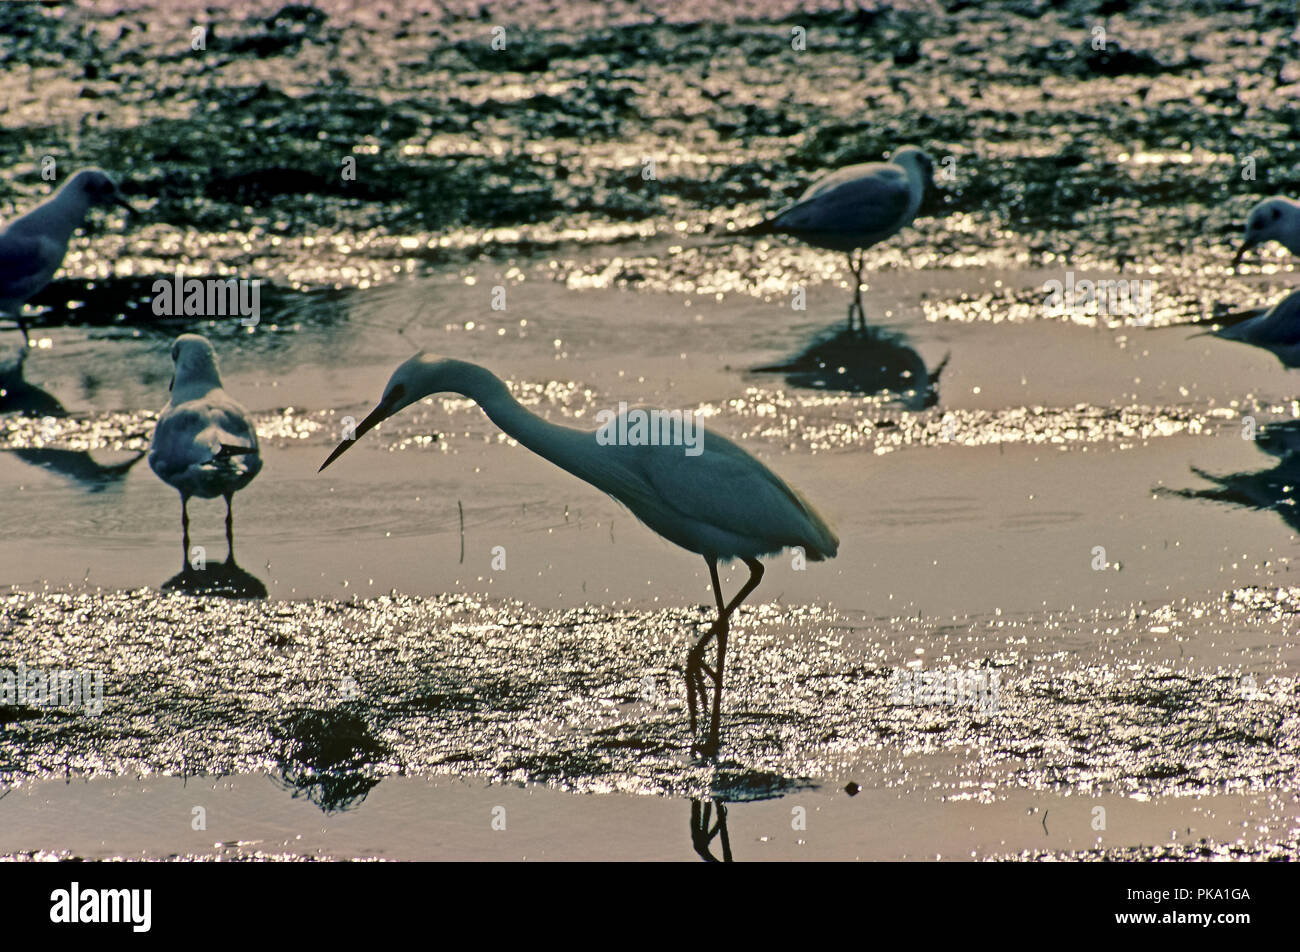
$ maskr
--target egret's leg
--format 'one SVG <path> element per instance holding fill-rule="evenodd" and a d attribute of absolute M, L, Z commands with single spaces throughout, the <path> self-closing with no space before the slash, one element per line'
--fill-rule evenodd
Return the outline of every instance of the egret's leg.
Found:
<path fill-rule="evenodd" d="M 729 619 L 746 597 L 753 592 L 760 583 L 764 572 L 763 565 L 756 560 L 746 558 L 745 563 L 750 569 L 751 574 L 749 579 L 740 591 L 726 607 L 719 621 L 717 637 L 718 641 L 714 699 L 708 747 L 714 752 L 718 749 L 720 733 L 720 703 L 723 686 L 723 674 L 725 661 L 726 639 L 729 632 Z"/>
<path fill-rule="evenodd" d="M 232 494 L 225 494 L 225 500 L 227 504 L 226 525 L 226 536 L 228 545 L 227 564 L 233 564 L 233 520 L 231 508 Z"/>
<path fill-rule="evenodd" d="M 697 748 L 704 754 L 716 753 L 719 745 L 720 725 L 720 702 L 723 683 L 723 668 L 725 661 L 725 642 L 729 629 L 729 619 L 742 602 L 760 584 L 764 570 L 762 564 L 756 560 L 745 558 L 745 562 L 751 572 L 750 578 L 730 603 L 724 606 L 722 602 L 720 582 L 717 573 L 716 560 L 709 560 L 711 577 L 719 612 L 718 621 L 694 644 L 688 657 L 688 688 L 692 672 L 698 682 L 702 702 L 708 702 L 702 674 L 707 673 L 714 682 L 714 701 L 710 721 L 709 739 Z M 714 636 L 718 639 L 718 659 L 716 672 L 703 663 L 703 650 Z M 695 725 L 692 717 L 692 734 Z"/>
<path fill-rule="evenodd" d="M 703 678 L 703 671 L 710 670 L 703 663 L 703 649 L 715 634 L 717 627 L 717 622 L 706 633 L 702 635 L 688 651 L 686 674 L 691 733 L 693 738 L 697 727 L 696 704 L 697 694 L 701 703 L 707 703 L 707 693 Z M 718 576 L 716 559 L 706 559 L 709 565 L 711 581 L 719 618 L 726 612 Z M 714 676 L 713 672 L 709 671 L 710 677 Z"/>
<path fill-rule="evenodd" d="M 189 529 L 189 521 L 187 509 L 187 497 L 182 494 L 182 518 L 183 540 L 183 570 L 187 570 L 190 564 L 189 559 L 190 544 Z"/>

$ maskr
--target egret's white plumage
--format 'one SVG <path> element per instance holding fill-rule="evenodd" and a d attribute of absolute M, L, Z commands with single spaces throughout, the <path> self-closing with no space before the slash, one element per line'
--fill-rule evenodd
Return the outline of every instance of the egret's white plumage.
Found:
<path fill-rule="evenodd" d="M 183 549 L 188 560 L 189 546 L 187 502 L 191 496 L 206 498 L 224 497 L 227 504 L 227 542 L 233 554 L 232 494 L 248 485 L 262 467 L 256 432 L 243 407 L 223 390 L 214 349 L 206 338 L 194 333 L 179 336 L 171 348 L 174 367 L 170 401 L 162 412 L 155 427 L 148 458 L 151 470 L 180 493 L 182 500 Z"/>
<path fill-rule="evenodd" d="M 1263 313 L 1218 329 L 1214 334 L 1223 339 L 1239 341 L 1271 351 L 1288 368 L 1300 367 L 1300 289 L 1289 294 Z"/>
<path fill-rule="evenodd" d="M 0 234 L 0 313 L 14 320 L 27 340 L 27 330 L 22 318 L 22 306 L 47 285 L 61 265 L 72 235 L 82 223 L 90 208 L 99 205 L 117 204 L 130 209 L 112 179 L 100 169 L 83 169 L 71 177 L 52 197 L 24 215 L 10 222 Z"/>
<path fill-rule="evenodd" d="M 860 290 L 862 262 L 861 252 L 895 234 L 914 220 L 927 188 L 933 182 L 933 162 L 925 152 L 915 146 L 898 149 L 889 162 L 858 164 L 836 170 L 815 181 L 796 202 L 781 211 L 771 219 L 746 231 L 752 234 L 772 233 L 789 235 L 815 247 L 847 253 L 855 280 L 855 305 L 861 314 Z"/>
<path fill-rule="evenodd" d="M 1294 254 L 1300 254 L 1300 202 L 1279 196 L 1263 200 L 1253 207 L 1247 218 L 1243 242 L 1232 261 L 1235 268 L 1247 250 L 1268 241 L 1276 240 Z"/>
<path fill-rule="evenodd" d="M 839 548 L 837 536 L 807 501 L 759 461 L 725 438 L 704 430 L 701 453 L 692 457 L 675 445 L 612 445 L 599 442 L 596 433 L 549 423 L 522 407 L 499 378 L 478 364 L 421 353 L 401 364 L 393 374 L 377 407 L 357 426 L 355 438 L 341 442 L 320 467 L 327 467 L 376 424 L 431 394 L 449 392 L 473 399 L 496 425 L 525 447 L 612 496 L 655 532 L 680 546 L 704 556 L 709 565 L 719 613 L 717 622 L 691 649 L 686 670 L 693 731 L 697 693 L 706 699 L 702 672 L 708 672 L 715 684 L 710 738 L 703 749 L 716 750 L 725 645 L 730 615 L 760 581 L 763 569 L 757 558 L 798 546 L 812 562 L 833 557 Z M 730 604 L 723 604 L 716 563 L 737 558 L 744 560 L 751 570 L 750 579 Z M 715 635 L 719 641 L 717 671 L 703 665 L 703 648 Z"/>

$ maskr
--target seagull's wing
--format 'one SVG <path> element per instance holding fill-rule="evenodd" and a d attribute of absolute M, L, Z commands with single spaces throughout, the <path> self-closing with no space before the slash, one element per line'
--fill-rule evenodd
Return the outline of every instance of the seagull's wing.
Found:
<path fill-rule="evenodd" d="M 249 421 L 236 406 L 215 405 L 194 401 L 165 411 L 157 423 L 149 453 L 149 465 L 160 478 L 168 482 L 197 467 L 215 467 L 242 472 L 254 467 L 261 469 L 256 433 Z"/>
<path fill-rule="evenodd" d="M 816 182 L 800 200 L 779 213 L 773 221 L 775 230 L 797 233 L 812 232 L 887 236 L 901 228 L 911 201 L 911 192 L 906 174 L 899 168 L 884 163 L 843 168 Z"/>
<path fill-rule="evenodd" d="M 702 454 L 688 457 L 681 446 L 643 447 L 641 469 L 651 490 L 660 522 L 646 521 L 667 537 L 678 541 L 663 523 L 669 523 L 697 536 L 716 533 L 719 540 L 737 536 L 756 544 L 759 554 L 771 554 L 787 547 L 801 546 L 811 561 L 836 555 L 839 542 L 833 531 L 807 501 L 759 461 L 732 442 L 711 431 L 703 431 Z"/>
<path fill-rule="evenodd" d="M 51 257 L 54 243 L 36 236 L 6 231 L 0 233 L 0 302 L 11 301 L 24 302 L 43 288 L 52 274 Z"/>
<path fill-rule="evenodd" d="M 1263 315 L 1223 329 L 1219 336 L 1259 345 L 1281 344 L 1286 345 L 1300 344 L 1300 291 L 1294 291 Z"/>

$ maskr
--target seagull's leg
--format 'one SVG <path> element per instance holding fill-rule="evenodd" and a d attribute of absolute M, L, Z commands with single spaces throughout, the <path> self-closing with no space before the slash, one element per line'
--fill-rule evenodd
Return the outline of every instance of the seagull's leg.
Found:
<path fill-rule="evenodd" d="M 26 349 L 30 349 L 30 338 L 27 326 L 23 319 L 20 316 L 15 318 L 17 326 L 24 338 L 24 346 Z"/>
<path fill-rule="evenodd" d="M 183 540 L 183 571 L 188 571 L 190 566 L 189 557 L 190 546 L 189 527 L 189 521 L 187 509 L 188 498 L 182 494 L 182 518 Z"/>
<path fill-rule="evenodd" d="M 225 500 L 227 504 L 226 527 L 226 536 L 228 545 L 227 564 L 233 565 L 233 521 L 231 508 L 232 494 L 225 494 Z"/>
<path fill-rule="evenodd" d="M 854 318 L 855 310 L 861 324 L 865 328 L 865 316 L 863 310 L 861 296 L 861 272 L 864 254 L 860 252 L 856 257 L 850 252 L 847 256 L 850 271 L 853 275 L 853 299 L 849 308 L 849 331 L 854 330 Z"/>

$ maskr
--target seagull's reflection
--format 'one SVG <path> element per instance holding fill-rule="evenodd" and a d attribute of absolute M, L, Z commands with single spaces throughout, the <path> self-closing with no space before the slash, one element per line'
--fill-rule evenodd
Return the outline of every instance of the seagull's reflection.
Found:
<path fill-rule="evenodd" d="M 145 456 L 144 451 L 139 451 L 127 461 L 111 464 L 103 464 L 94 459 L 89 452 L 46 448 L 15 448 L 7 451 L 22 461 L 70 479 L 91 492 L 98 492 L 122 480 L 136 463 Z M 23 367 L 30 350 L 25 347 L 0 359 L 0 413 L 13 413 L 25 416 L 62 419 L 70 415 L 56 397 L 41 388 L 28 383 L 23 376 Z"/>
<path fill-rule="evenodd" d="M 391 754 L 384 743 L 372 735 L 369 724 L 356 709 L 356 702 L 345 702 L 342 706 L 326 710 L 303 710 L 288 717 L 274 732 L 280 747 L 278 757 L 282 784 L 294 797 L 303 796 L 327 813 L 345 811 L 359 804 L 380 781 L 371 766 L 382 762 Z"/>
<path fill-rule="evenodd" d="M 1256 440 L 1258 447 L 1276 458 L 1278 462 L 1271 468 L 1222 476 L 1216 476 L 1195 467 L 1190 468 L 1196 475 L 1215 484 L 1214 488 L 1167 490 L 1168 494 L 1190 499 L 1204 499 L 1233 504 L 1256 510 L 1274 510 L 1293 529 L 1300 531 L 1300 420 L 1263 426 Z"/>
<path fill-rule="evenodd" d="M 267 597 L 267 589 L 262 581 L 235 563 L 233 556 L 222 563 L 208 563 L 198 567 L 189 563 L 178 573 L 160 585 L 163 592 L 180 593 L 201 596 L 212 596 L 236 599 L 258 599 Z"/>
<path fill-rule="evenodd" d="M 733 862 L 727 828 L 727 813 L 724 803 L 719 800 L 709 800 L 691 799 L 691 835 L 692 845 L 696 853 L 706 862 Z M 715 837 L 719 842 L 721 858 L 714 856 L 711 847 Z M 716 821 L 712 818 L 716 807 Z"/>
<path fill-rule="evenodd" d="M 937 381 L 947 362 L 947 356 L 933 372 L 928 371 L 922 358 L 902 334 L 876 327 L 864 327 L 854 330 L 838 329 L 820 334 L 800 353 L 782 363 L 756 368 L 755 373 L 783 373 L 789 385 L 805 388 L 848 392 L 869 395 L 884 393 L 895 394 L 905 408 L 915 410 L 928 408 L 938 402 Z"/>
<path fill-rule="evenodd" d="M 27 363 L 27 356 L 33 351 L 25 345 L 21 347 L 11 348 L 0 356 L 0 413 L 20 413 L 24 416 L 66 417 L 69 413 L 53 395 L 27 382 L 23 377 L 23 365 Z"/>

